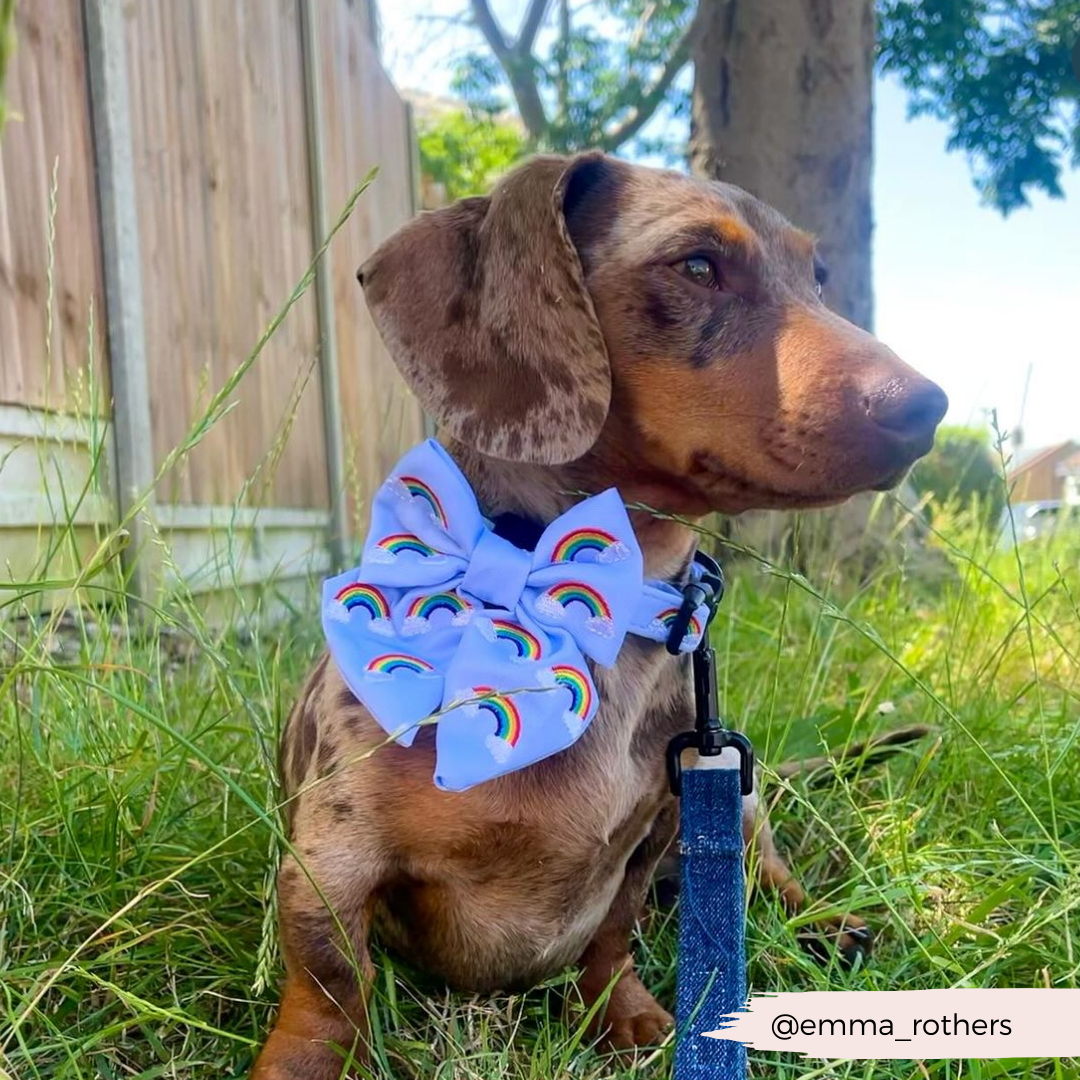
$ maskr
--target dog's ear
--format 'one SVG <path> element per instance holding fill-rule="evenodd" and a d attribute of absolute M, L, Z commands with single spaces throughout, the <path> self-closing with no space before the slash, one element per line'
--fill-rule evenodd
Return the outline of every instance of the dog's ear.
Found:
<path fill-rule="evenodd" d="M 572 158 L 536 157 L 504 178 L 488 197 L 466 199 L 446 209 L 424 214 L 387 240 L 359 271 L 366 300 L 385 343 L 420 402 L 453 436 L 487 454 L 509 460 L 553 465 L 578 458 L 592 446 L 607 416 L 611 392 L 611 375 L 604 341 L 584 280 L 581 263 L 567 228 L 566 211 L 616 163 L 597 153 Z"/>

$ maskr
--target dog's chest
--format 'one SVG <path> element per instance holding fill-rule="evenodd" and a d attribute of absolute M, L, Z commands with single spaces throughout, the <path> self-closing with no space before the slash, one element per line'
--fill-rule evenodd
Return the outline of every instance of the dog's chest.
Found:
<path fill-rule="evenodd" d="M 520 909 L 521 926 L 527 927 L 536 964 L 554 968 L 575 960 L 601 924 L 622 884 L 630 856 L 645 841 L 666 798 L 663 757 L 669 727 L 686 723 L 678 718 L 678 703 L 685 702 L 685 680 L 677 661 L 650 645 L 630 644 L 614 668 L 593 673 L 603 703 L 587 734 L 561 756 L 507 781 L 499 798 L 513 833 L 521 842 L 514 875 L 523 886 L 503 900 Z M 650 723 L 658 729 L 653 735 L 645 730 Z"/>
<path fill-rule="evenodd" d="M 663 759 L 667 738 L 687 722 L 688 692 L 685 667 L 653 643 L 632 639 L 625 644 L 615 667 L 593 671 L 602 706 L 581 739 L 560 754 L 468 792 L 459 815 L 435 828 L 428 818 L 422 856 L 417 842 L 398 850 L 405 879 L 376 911 L 376 920 L 390 943 L 454 984 L 474 988 L 529 984 L 576 960 L 595 934 L 623 885 L 629 859 L 651 832 L 658 813 L 668 800 Z"/>
<path fill-rule="evenodd" d="M 653 643 L 629 638 L 613 668 L 592 667 L 592 672 L 601 704 L 590 727 L 576 743 L 555 757 L 507 778 L 499 792 L 500 803 L 514 814 L 529 806 L 541 812 L 535 824 L 546 831 L 561 850 L 628 844 L 635 846 L 640 839 L 642 817 L 650 818 L 664 794 L 662 782 L 665 746 L 671 735 L 689 720 L 689 692 L 684 665 Z"/>

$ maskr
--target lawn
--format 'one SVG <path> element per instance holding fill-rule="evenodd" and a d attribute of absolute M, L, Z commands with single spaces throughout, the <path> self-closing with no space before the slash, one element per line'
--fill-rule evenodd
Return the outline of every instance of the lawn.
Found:
<path fill-rule="evenodd" d="M 745 552 L 728 553 L 729 591 L 715 629 L 724 711 L 757 745 L 779 841 L 820 910 L 856 910 L 872 923 L 879 942 L 870 962 L 854 970 L 816 964 L 796 944 L 798 928 L 769 898 L 751 898 L 747 918 L 752 990 L 796 989 L 1077 986 L 1080 958 L 1080 537 L 1070 531 L 1011 548 L 963 513 L 942 511 L 925 543 L 935 559 L 905 559 L 901 545 L 887 545 L 871 568 L 791 545 L 791 565 L 809 565 L 806 576 Z M 276 600 L 273 581 L 257 595 L 237 590 L 235 629 L 222 629 L 182 590 L 127 613 L 115 600 L 123 585 L 109 537 L 76 579 L 58 580 L 47 558 L 36 576 L 0 593 L 0 1077 L 205 1080 L 244 1075 L 273 1015 L 279 976 L 271 882 L 281 838 L 273 765 L 276 739 L 306 668 L 320 649 L 315 581 L 306 602 L 273 625 L 259 623 L 258 610 Z M 562 1007 L 566 979 L 516 997 L 469 998 L 433 989 L 381 956 L 373 1012 L 377 1076 L 458 1078 L 667 1077 L 671 1045 L 622 1061 L 597 1053 Z M 792 1055 L 750 1054 L 753 1075 L 772 1077 L 1076 1077 L 1078 1062 L 806 1062 Z M 848 742 L 912 723 L 931 725 L 933 734 L 882 764 L 782 782 L 768 771 L 786 758 L 842 749 Z M 644 980 L 663 1001 L 674 998 L 673 917 L 651 918 L 636 947 Z M 191 446 L 243 390 L 241 371 L 192 429 Z M 69 615 L 28 616 L 45 586 L 71 598 Z"/>
<path fill-rule="evenodd" d="M 862 912 L 878 930 L 878 950 L 860 971 L 818 966 L 796 946 L 796 928 L 769 899 L 751 900 L 749 913 L 750 980 L 754 989 L 1076 985 L 1080 939 L 1080 783 L 1077 779 L 1080 624 L 1075 591 L 1080 542 L 1066 535 L 999 552 L 970 525 L 951 520 L 934 544 L 948 562 L 931 583 L 909 577 L 891 558 L 857 583 L 825 564 L 812 581 L 744 555 L 729 561 L 730 588 L 716 629 L 725 711 L 751 734 L 766 765 L 909 723 L 930 723 L 936 733 L 888 762 L 817 782 L 770 783 L 780 841 L 819 904 Z M 0 1065 L 13 1077 L 217 1077 L 243 1074 L 273 1012 L 277 975 L 269 869 L 277 852 L 273 744 L 305 668 L 321 646 L 313 604 L 264 635 L 211 630 L 186 598 L 175 597 L 136 626 L 84 617 L 5 626 L 0 797 L 5 855 L 0 877 Z M 476 1000 L 422 989 L 386 960 L 374 1008 L 383 1074 L 405 1077 L 667 1076 L 669 1050 L 623 1063 L 597 1054 L 562 1017 L 557 983 L 521 997 Z M 1074 1076 L 1076 1062 L 1018 1063 L 832 1063 L 811 1076 Z M 647 983 L 663 998 L 673 992 L 672 920 L 659 917 L 637 945 Z M 752 1055 L 756 1075 L 807 1075 L 807 1064 Z"/>

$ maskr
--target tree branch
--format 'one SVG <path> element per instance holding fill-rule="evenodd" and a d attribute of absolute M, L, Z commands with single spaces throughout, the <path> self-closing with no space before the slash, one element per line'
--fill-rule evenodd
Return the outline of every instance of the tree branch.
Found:
<path fill-rule="evenodd" d="M 558 121 L 564 121 L 567 116 L 569 101 L 569 83 L 568 66 L 570 27 L 570 21 L 569 0 L 559 0 L 559 38 L 560 46 L 556 54 L 558 63 L 557 81 Z"/>
<path fill-rule="evenodd" d="M 470 0 L 473 18 L 507 77 L 521 118 L 529 134 L 535 139 L 541 139 L 547 134 L 550 126 L 539 91 L 534 72 L 534 61 L 530 50 L 521 54 L 519 48 L 525 33 L 513 47 L 507 41 L 486 0 Z M 527 25 L 530 18 L 542 19 L 543 10 L 536 17 L 534 8 L 546 8 L 546 0 L 533 0 L 526 17 Z"/>
<path fill-rule="evenodd" d="M 536 37 L 547 11 L 551 0 L 531 0 L 526 12 L 519 35 L 514 46 L 515 51 L 522 57 L 531 54 Z"/>
<path fill-rule="evenodd" d="M 605 133 L 601 141 L 601 149 L 612 152 L 636 135 L 646 125 L 662 102 L 676 77 L 691 57 L 691 47 L 697 31 L 699 17 L 706 0 L 701 0 L 698 9 L 681 36 L 659 75 L 621 124 Z"/>
<path fill-rule="evenodd" d="M 494 16 L 486 0 L 471 0 L 471 7 L 474 20 L 496 57 L 502 62 L 511 50 L 502 30 Z"/>

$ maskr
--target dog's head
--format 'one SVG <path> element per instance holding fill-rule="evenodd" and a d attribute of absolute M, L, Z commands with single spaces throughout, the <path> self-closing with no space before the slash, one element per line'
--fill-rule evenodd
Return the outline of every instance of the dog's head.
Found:
<path fill-rule="evenodd" d="M 587 457 L 619 458 L 668 494 L 666 509 L 695 512 L 826 505 L 861 490 L 889 488 L 928 449 L 948 403 L 943 392 L 869 335 L 828 310 L 819 296 L 822 268 L 816 263 L 813 240 L 769 207 L 737 188 L 587 154 L 574 158 L 537 157 L 505 178 L 488 197 L 468 199 L 413 221 L 380 247 L 359 273 L 372 314 L 393 356 L 422 403 L 454 437 L 496 458 L 554 465 Z"/>

